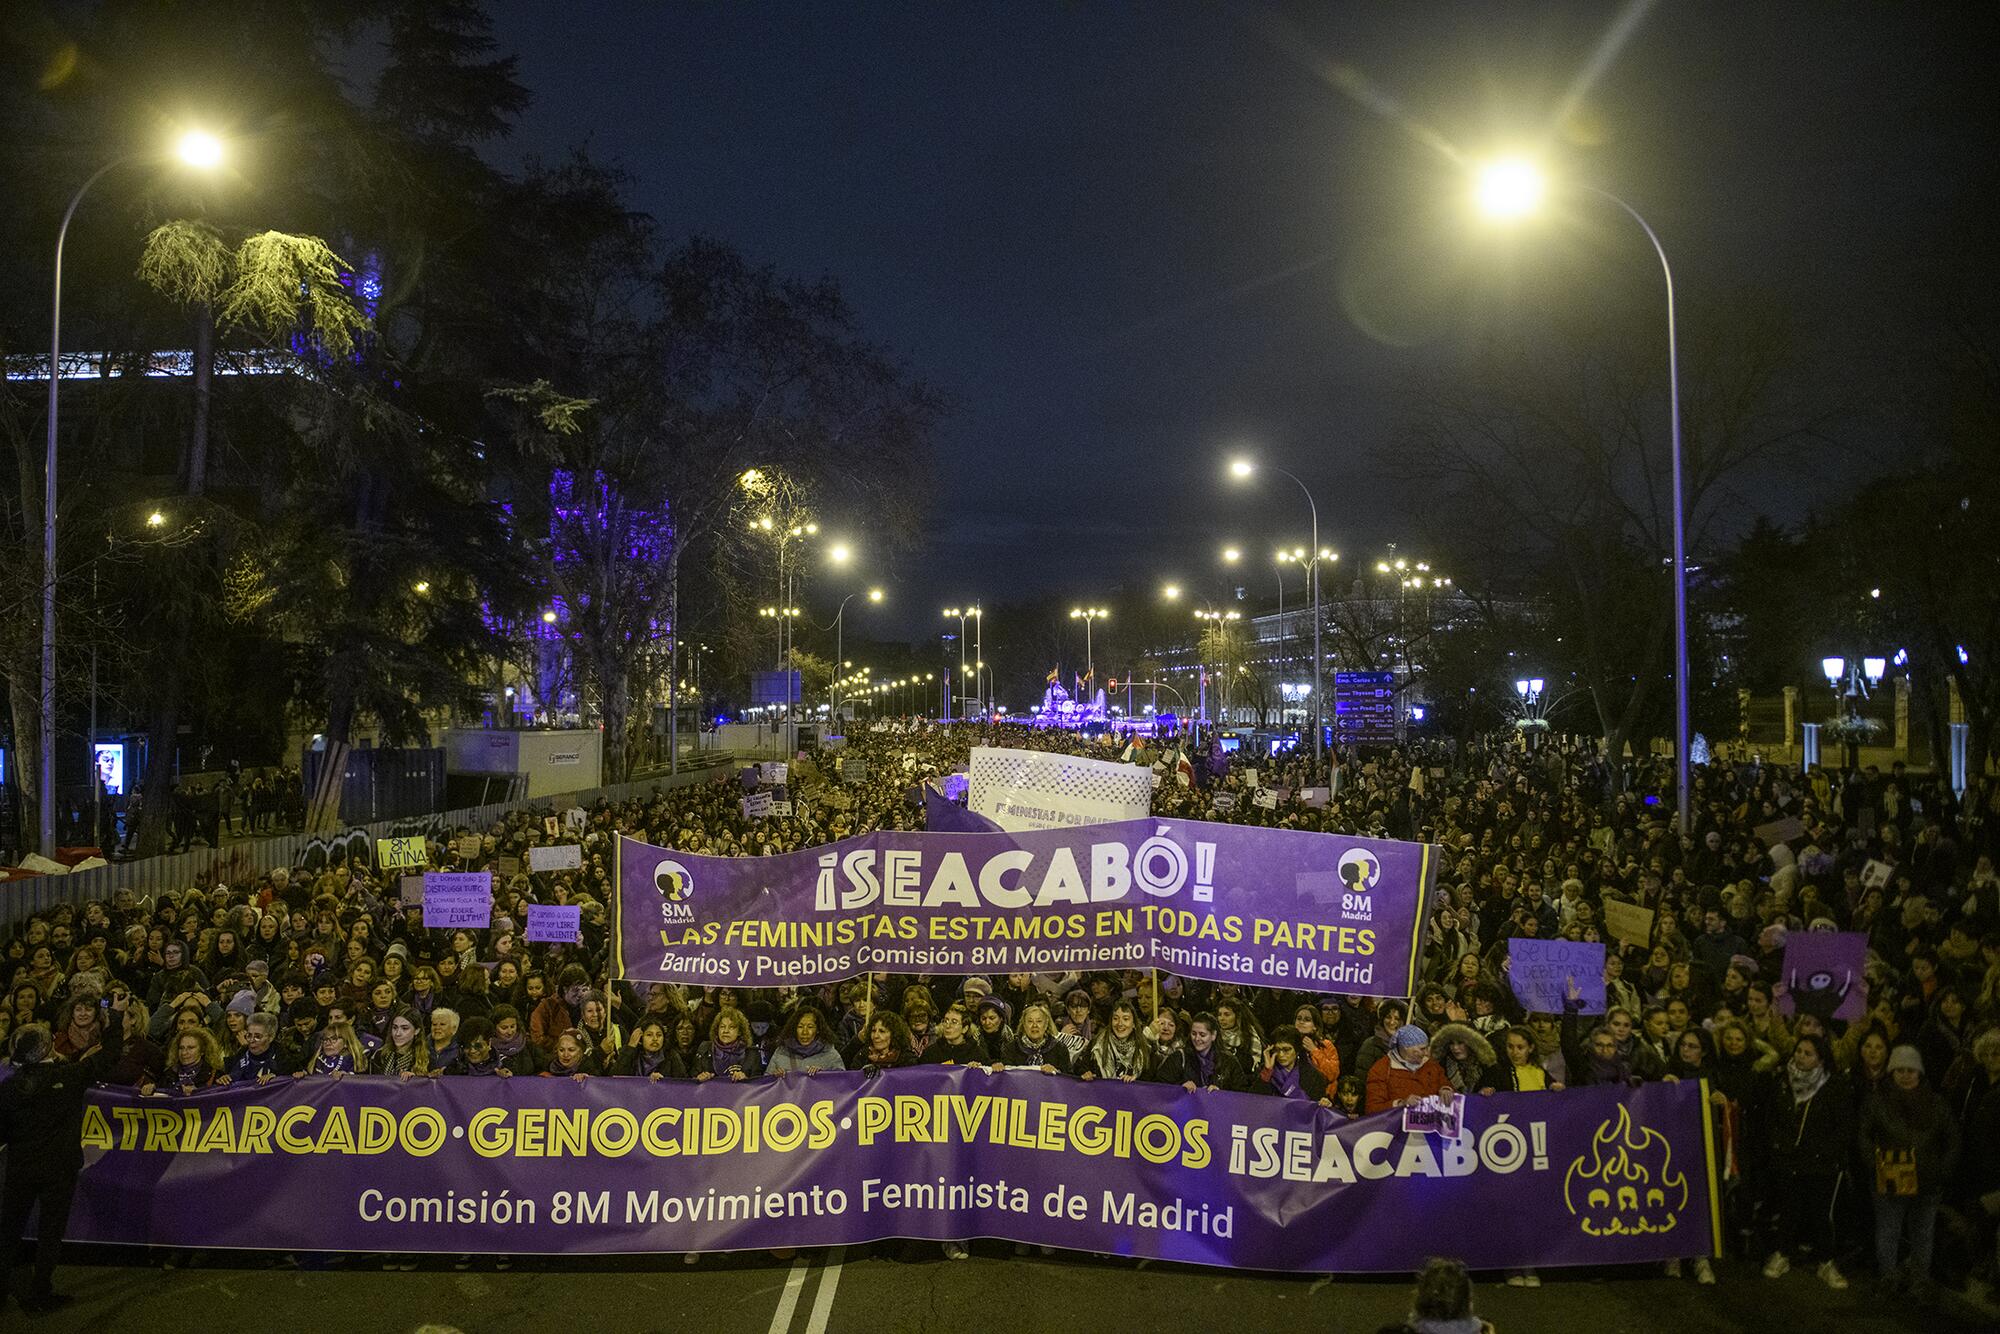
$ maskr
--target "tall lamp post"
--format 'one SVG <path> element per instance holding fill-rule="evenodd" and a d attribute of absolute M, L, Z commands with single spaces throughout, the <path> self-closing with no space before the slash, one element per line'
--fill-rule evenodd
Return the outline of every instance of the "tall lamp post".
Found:
<path fill-rule="evenodd" d="M 1664 277 L 1671 431 L 1671 474 L 1676 716 L 1675 749 L 1678 827 L 1683 835 L 1690 834 L 1690 724 L 1686 590 L 1685 517 L 1683 482 L 1683 457 L 1675 305 L 1671 266 L 1653 226 L 1631 205 L 1613 193 L 1586 183 L 1575 183 L 1574 188 L 1615 205 L 1637 223 L 1654 250 Z M 1478 174 L 1475 193 L 1479 207 L 1490 217 L 1502 220 L 1520 219 L 1539 210 L 1547 191 L 1547 178 L 1535 164 L 1517 157 L 1488 163 Z"/>
<path fill-rule="evenodd" d="M 1316 766 L 1323 759 L 1323 696 L 1321 634 L 1322 630 L 1320 564 L 1327 559 L 1338 560 L 1337 555 L 1322 548 L 1320 544 L 1316 502 L 1310 490 L 1298 476 L 1285 469 L 1266 464 L 1261 466 L 1292 481 L 1307 499 L 1311 518 L 1311 536 L 1312 554 L 1309 570 L 1313 608 L 1313 752 Z M 1237 458 L 1230 463 L 1230 473 L 1236 479 L 1245 480 L 1253 476 L 1260 466 L 1246 458 Z"/>
<path fill-rule="evenodd" d="M 840 603 L 831 627 L 836 635 L 836 651 L 834 659 L 834 671 L 840 671 L 843 666 L 843 624 L 845 605 L 861 593 L 855 592 L 845 596 Z M 836 688 L 840 683 L 836 678 L 830 686 L 829 723 L 837 721 L 838 698 Z M 877 587 L 866 590 L 867 599 L 870 603 L 881 604 L 884 595 L 882 588 Z"/>
<path fill-rule="evenodd" d="M 52 292 L 51 352 L 48 367 L 48 398 L 45 457 L 41 666 L 40 675 L 40 843 L 43 856 L 53 856 L 55 850 L 56 650 L 56 532 L 58 501 L 57 451 L 61 337 L 62 271 L 67 230 L 86 193 L 98 180 L 117 167 L 162 156 L 151 152 L 122 155 L 102 166 L 84 181 L 70 200 L 59 227 L 54 257 Z M 223 155 L 222 143 L 212 135 L 196 131 L 182 136 L 174 154 L 183 164 L 207 171 L 219 165 Z"/>
<path fill-rule="evenodd" d="M 956 689 L 963 693 L 965 689 L 966 665 L 966 627 L 968 620 L 979 622 L 983 621 L 981 609 L 977 604 L 968 604 L 963 607 L 951 607 L 943 610 L 944 618 L 958 620 L 960 628 L 958 636 L 959 666 Z M 950 705 L 951 693 L 948 689 L 944 694 L 945 704 L 944 722 L 953 721 L 953 711 Z"/>
<path fill-rule="evenodd" d="M 1108 617 L 1107 609 L 1094 608 L 1073 608 L 1069 614 L 1072 620 L 1083 620 L 1086 632 L 1086 678 L 1094 683 L 1094 659 L 1091 632 L 1093 622 L 1097 619 L 1103 619 Z"/>

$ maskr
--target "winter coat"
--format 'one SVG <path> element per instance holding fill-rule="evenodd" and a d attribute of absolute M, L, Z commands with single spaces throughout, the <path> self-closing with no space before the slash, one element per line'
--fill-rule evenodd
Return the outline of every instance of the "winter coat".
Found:
<path fill-rule="evenodd" d="M 1447 1084 L 1443 1067 L 1433 1057 L 1415 1070 L 1406 1070 L 1396 1064 L 1391 1056 L 1383 1056 L 1369 1071 L 1366 1084 L 1365 1110 L 1368 1114 L 1383 1113 L 1405 1098 L 1437 1095 Z"/>
<path fill-rule="evenodd" d="M 1244 1091 L 1247 1086 L 1247 1076 L 1236 1058 L 1216 1044 L 1210 1048 L 1215 1062 L 1207 1085 L 1202 1084 L 1200 1078 L 1200 1058 L 1190 1045 L 1183 1043 L 1171 1051 L 1162 1053 L 1150 1076 L 1153 1081 L 1181 1085 L 1194 1083 L 1199 1087 L 1211 1087 L 1233 1092 Z"/>
<path fill-rule="evenodd" d="M 1848 1162 L 1848 1150 L 1854 1135 L 1852 1101 L 1845 1077 L 1836 1072 L 1804 1103 L 1796 1102 L 1791 1092 L 1786 1066 L 1780 1066 L 1765 1079 L 1756 1122 L 1771 1166 L 1779 1171 L 1808 1176 L 1833 1176 L 1839 1174 Z"/>
<path fill-rule="evenodd" d="M 1300 1077 L 1298 1096 L 1302 1096 L 1306 1101 L 1315 1102 L 1329 1096 L 1327 1081 L 1309 1061 L 1297 1060 L 1293 1067 Z M 1259 1070 L 1258 1078 L 1251 1082 L 1250 1091 L 1257 1094 L 1279 1096 L 1279 1091 L 1270 1080 L 1275 1067 L 1265 1067 Z"/>
<path fill-rule="evenodd" d="M 1446 1069 L 1448 1079 L 1457 1091 L 1471 1093 L 1481 1087 L 1485 1075 L 1496 1063 L 1496 1052 L 1488 1039 L 1467 1024 L 1449 1023 L 1440 1027 L 1431 1037 L 1432 1058 Z M 1469 1079 L 1451 1079 L 1451 1061 L 1448 1048 L 1455 1042 L 1463 1042 L 1468 1049 Z"/>
<path fill-rule="evenodd" d="M 1945 1099 L 1926 1084 L 1907 1092 L 1885 1081 L 1861 1113 L 1859 1133 L 1862 1145 L 1871 1157 L 1878 1152 L 1913 1151 L 1919 1195 L 1935 1197 L 1943 1192 L 1959 1157 L 1960 1133 Z"/>

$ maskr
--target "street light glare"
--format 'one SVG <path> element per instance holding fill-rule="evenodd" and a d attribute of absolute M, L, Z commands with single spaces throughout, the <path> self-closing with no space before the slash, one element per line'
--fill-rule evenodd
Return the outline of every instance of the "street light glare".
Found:
<path fill-rule="evenodd" d="M 1532 213 L 1538 209 L 1546 192 L 1546 177 L 1536 165 L 1522 158 L 1507 158 L 1490 163 L 1480 169 L 1476 180 L 1475 197 L 1480 210 L 1489 217 L 1500 220 L 1514 220 Z"/>
<path fill-rule="evenodd" d="M 156 528 L 162 526 L 166 521 L 164 514 L 156 510 L 149 514 L 146 521 L 148 526 Z"/>
<path fill-rule="evenodd" d="M 544 623 L 550 624 L 554 624 L 558 618 L 557 613 L 553 610 L 547 610 L 542 613 L 542 619 Z"/>
<path fill-rule="evenodd" d="M 1180 596 L 1181 590 L 1178 585 L 1170 584 L 1163 587 L 1162 592 L 1162 596 L 1168 600 L 1177 600 Z"/>
<path fill-rule="evenodd" d="M 879 588 L 871 588 L 868 592 L 868 597 L 871 602 L 880 603 L 883 599 L 883 590 Z"/>
<path fill-rule="evenodd" d="M 844 564 L 849 560 L 852 554 L 850 547 L 844 543 L 835 543 L 828 552 L 829 558 L 834 564 Z"/>
<path fill-rule="evenodd" d="M 183 135 L 177 146 L 176 152 L 181 161 L 187 165 L 201 169 L 211 169 L 220 164 L 223 156 L 223 147 L 221 141 L 213 135 L 200 131 L 189 131 Z"/>
<path fill-rule="evenodd" d="M 1244 479 L 1250 477 L 1254 472 L 1254 464 L 1249 460 L 1242 457 L 1231 461 L 1229 468 L 1230 474 L 1237 479 Z"/>

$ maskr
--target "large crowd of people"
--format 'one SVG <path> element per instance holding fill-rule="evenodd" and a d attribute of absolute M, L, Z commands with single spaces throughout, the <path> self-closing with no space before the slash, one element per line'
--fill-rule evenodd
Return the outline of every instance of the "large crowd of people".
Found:
<path fill-rule="evenodd" d="M 1993 1277 L 2000 1162 L 2000 783 L 1982 778 L 1960 799 L 1933 777 L 1894 770 L 1799 773 L 1718 760 L 1695 769 L 1690 832 L 1674 832 L 1671 765 L 1602 759 L 1587 743 L 1423 743 L 1314 761 L 1302 753 L 1251 759 L 1194 749 L 1185 782 L 1170 747 L 957 724 L 864 732 L 792 766 L 790 815 L 746 820 L 735 774 L 591 808 L 581 832 L 527 809 L 477 831 L 443 831 L 432 847 L 439 864 L 496 871 L 492 927 L 439 933 L 399 899 L 396 874 L 340 863 L 309 876 L 280 867 L 241 881 L 59 907 L 24 921 L 0 946 L 0 1041 L 23 1057 L 103 1058 L 109 1024 L 120 1029 L 105 1079 L 162 1098 L 190 1097 L 219 1084 L 355 1076 L 740 1080 L 939 1062 L 1034 1068 L 1056 1077 L 1155 1081 L 1310 1100 L 1348 1117 L 1380 1112 L 1415 1098 L 1665 1080 L 1708 1080 L 1723 1185 L 1727 1249 L 1776 1281 L 1796 1267 L 1839 1289 L 1864 1268 L 1888 1291 Z M 875 975 L 828 987 L 753 989 L 634 985 L 607 974 L 614 833 L 696 853 L 767 856 L 873 830 L 924 827 L 923 781 L 959 769 L 980 743 L 1076 751 L 1159 766 L 1156 814 L 1427 841 L 1443 849 L 1421 985 L 1415 997 L 1359 997 L 1239 987 L 1135 971 L 976 977 Z M 1508 982 L 1510 938 L 1604 942 L 1606 1010 L 1586 1015 L 1579 990 L 1560 1011 L 1526 1012 Z M 1786 939 L 1815 930 L 1865 934 L 1866 972 L 1810 1003 L 1783 994 Z M 578 944 L 527 944 L 529 903 L 580 904 Z M 579 870 L 528 874 L 530 847 L 581 841 Z M 1646 939 L 1612 939 L 1605 905 L 1621 901 L 1653 913 Z M 1830 1017 L 1850 985 L 1866 989 L 1862 1018 Z M 479 835 L 478 856 L 456 855 L 464 833 Z M 1715 1282 L 1705 1258 L 1687 1276 Z"/>

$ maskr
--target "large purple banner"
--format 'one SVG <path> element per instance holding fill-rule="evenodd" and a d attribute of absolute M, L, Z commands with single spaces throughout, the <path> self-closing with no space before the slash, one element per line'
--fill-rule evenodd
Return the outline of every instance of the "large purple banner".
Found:
<path fill-rule="evenodd" d="M 108 1243 L 260 1249 L 470 1253 L 676 1252 L 981 1237 L 1210 1265 L 1316 1272 L 1411 1271 L 1449 1235 L 1449 1249 L 1474 1268 L 1639 1262 L 1712 1253 L 1718 1237 L 1704 1086 L 1695 1082 L 1469 1098 L 1460 1139 L 1403 1132 L 1400 1113 L 1348 1121 L 1304 1101 L 956 1067 L 920 1067 L 872 1076 L 846 1072 L 727 1085 L 634 1080 L 317 1078 L 168 1099 L 107 1090 L 93 1094 L 83 1131 L 87 1158 L 68 1235 Z M 1506 1219 L 1507 1227 L 1448 1227 L 1462 1219 Z"/>
<path fill-rule="evenodd" d="M 824 983 L 871 971 L 954 974 L 1148 968 L 1217 981 L 1364 995 L 1410 995 L 1416 984 L 1433 872 L 1429 845 L 1306 832 L 1150 818 L 1076 828 L 979 834 L 882 832 L 769 858 L 716 858 L 620 840 L 614 930 L 616 973 L 641 980 L 746 986 Z"/>

